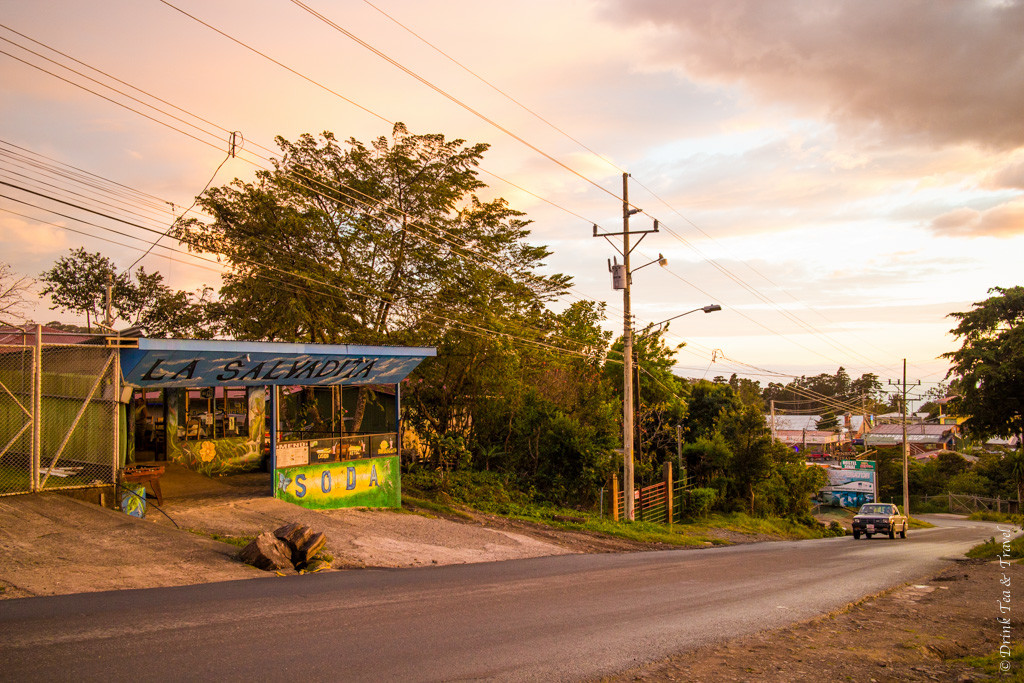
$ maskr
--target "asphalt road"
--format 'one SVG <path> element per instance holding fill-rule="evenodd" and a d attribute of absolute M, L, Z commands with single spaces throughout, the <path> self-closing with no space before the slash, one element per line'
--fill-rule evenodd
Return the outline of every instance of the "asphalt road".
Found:
<path fill-rule="evenodd" d="M 148 680 L 275 680 L 287 677 L 320 680 L 577 680 L 598 677 L 701 645 L 809 618 L 861 597 L 936 571 L 974 544 L 995 534 L 995 524 L 929 517 L 940 528 L 910 531 L 906 540 L 834 538 L 812 541 L 764 543 L 703 550 L 566 556 L 420 569 L 348 571 L 254 581 L 236 581 L 180 587 L 83 594 L 0 601 L 0 680 L 101 680 L 137 678 Z"/>

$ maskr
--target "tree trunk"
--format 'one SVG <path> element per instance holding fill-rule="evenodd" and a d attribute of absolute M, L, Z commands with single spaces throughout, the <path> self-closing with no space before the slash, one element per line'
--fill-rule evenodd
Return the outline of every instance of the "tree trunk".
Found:
<path fill-rule="evenodd" d="M 352 426 L 350 432 L 354 434 L 359 432 L 361 428 L 361 424 L 365 414 L 365 410 L 369 392 L 370 390 L 366 387 L 359 387 L 357 398 L 356 407 L 353 415 Z"/>

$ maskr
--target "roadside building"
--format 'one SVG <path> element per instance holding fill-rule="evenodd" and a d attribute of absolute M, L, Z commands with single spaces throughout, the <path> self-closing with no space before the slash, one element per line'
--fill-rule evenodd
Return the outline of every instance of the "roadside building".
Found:
<path fill-rule="evenodd" d="M 838 432 L 828 431 L 802 429 L 804 430 L 776 430 L 775 438 L 790 447 L 803 456 L 810 459 L 835 458 L 839 452 L 840 436 Z"/>
<path fill-rule="evenodd" d="M 48 343 L 43 336 L 23 336 L 0 350 L 0 495 L 56 489 L 122 485 L 126 472 L 137 481 L 155 477 L 167 462 L 210 476 L 267 469 L 273 477 L 270 494 L 300 505 L 319 508 L 358 506 L 393 507 L 400 505 L 400 421 L 401 383 L 421 361 L 436 354 L 433 348 L 104 337 L 83 339 L 80 343 Z"/>
<path fill-rule="evenodd" d="M 955 450 L 959 440 L 959 425 L 923 424 L 912 424 L 907 426 L 907 440 L 910 446 L 911 455 L 940 450 Z M 866 436 L 866 444 L 873 447 L 882 446 L 898 446 L 903 444 L 903 426 L 899 424 L 882 424 L 877 426 Z"/>

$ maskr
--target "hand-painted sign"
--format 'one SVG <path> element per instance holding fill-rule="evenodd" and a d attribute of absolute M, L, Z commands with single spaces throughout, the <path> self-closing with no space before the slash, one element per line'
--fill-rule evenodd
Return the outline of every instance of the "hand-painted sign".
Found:
<path fill-rule="evenodd" d="M 435 349 L 417 348 L 209 341 L 141 339 L 138 349 L 122 349 L 122 370 L 126 384 L 142 387 L 209 387 L 221 384 L 239 386 L 365 384 L 394 384 L 400 382 L 425 358 L 435 355 Z"/>
<path fill-rule="evenodd" d="M 841 460 L 840 465 L 842 469 L 873 470 L 875 469 L 875 461 L 857 460 Z"/>
<path fill-rule="evenodd" d="M 323 438 L 293 442 L 285 441 L 277 443 L 277 468 L 283 468 L 318 463 L 333 462 L 370 457 L 397 455 L 397 435 L 393 433 L 381 434 Z"/>
<path fill-rule="evenodd" d="M 316 509 L 328 509 L 348 507 L 400 507 L 401 501 L 398 456 L 390 456 L 332 463 L 318 464 L 275 470 L 275 497 L 304 507 Z"/>

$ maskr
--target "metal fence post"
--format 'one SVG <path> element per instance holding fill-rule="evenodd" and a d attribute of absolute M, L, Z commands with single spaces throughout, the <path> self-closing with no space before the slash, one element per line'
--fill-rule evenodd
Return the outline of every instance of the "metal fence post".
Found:
<path fill-rule="evenodd" d="M 673 498 L 674 498 L 672 470 L 672 462 L 666 461 L 663 466 L 665 486 L 666 508 L 666 515 L 668 524 L 671 531 L 673 521 Z"/>
<path fill-rule="evenodd" d="M 42 333 L 42 325 L 37 323 L 33 366 L 32 411 L 33 428 L 31 467 L 31 492 L 39 491 L 39 474 L 41 459 L 41 419 Z"/>
<path fill-rule="evenodd" d="M 612 517 L 613 521 L 619 521 L 620 517 L 619 504 L 619 482 L 616 474 L 612 474 L 611 498 L 612 496 L 611 505 Z"/>
<path fill-rule="evenodd" d="M 114 430 L 113 443 L 113 454 L 111 468 L 111 480 L 114 490 L 113 498 L 117 501 L 117 480 L 119 460 L 120 436 L 121 377 L 120 356 L 119 348 L 112 351 L 114 355 L 112 386 L 113 426 Z M 145 400 L 145 393 L 142 398 Z"/>

